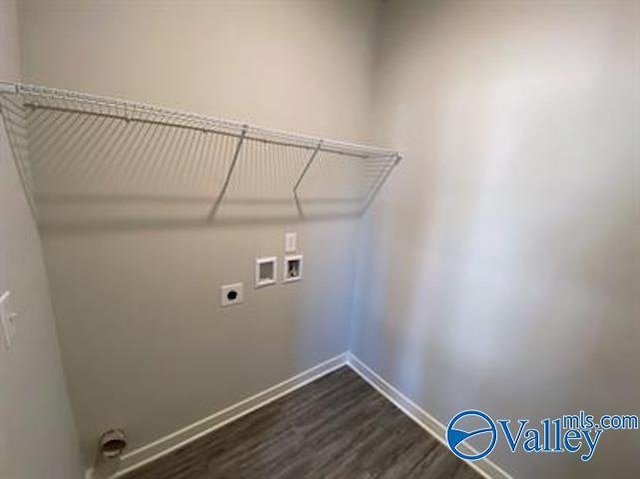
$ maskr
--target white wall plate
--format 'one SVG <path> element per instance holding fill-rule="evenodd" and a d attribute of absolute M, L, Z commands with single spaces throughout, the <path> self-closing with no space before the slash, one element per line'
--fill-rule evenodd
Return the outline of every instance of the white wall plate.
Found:
<path fill-rule="evenodd" d="M 225 307 L 242 303 L 244 298 L 243 293 L 243 283 L 234 283 L 236 284 L 225 285 L 221 286 L 221 306 Z"/>
<path fill-rule="evenodd" d="M 303 267 L 303 255 L 288 255 L 284 257 L 283 270 L 283 282 L 289 282 L 298 281 L 302 279 Z"/>
<path fill-rule="evenodd" d="M 274 257 L 269 257 L 257 258 L 255 262 L 255 288 L 271 285 L 276 283 L 277 273 L 277 257 L 273 256 Z"/>
<path fill-rule="evenodd" d="M 295 253 L 297 250 L 297 233 L 293 232 L 287 232 L 289 233 L 285 233 L 285 253 Z"/>
<path fill-rule="evenodd" d="M 10 309 L 9 301 L 10 291 L 0 294 L 0 342 L 3 347 L 8 350 L 12 347 L 13 342 L 16 331 L 16 326 L 15 322 L 16 318 L 16 314 Z"/>

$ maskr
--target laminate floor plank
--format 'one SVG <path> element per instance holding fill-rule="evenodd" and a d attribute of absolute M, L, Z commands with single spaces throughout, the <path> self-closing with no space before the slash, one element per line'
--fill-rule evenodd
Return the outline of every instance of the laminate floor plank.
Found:
<path fill-rule="evenodd" d="M 126 475 L 123 479 L 412 479 L 424 478 L 481 479 L 478 473 L 451 453 L 446 447 L 416 424 L 348 367 L 343 367 L 301 388 Z"/>

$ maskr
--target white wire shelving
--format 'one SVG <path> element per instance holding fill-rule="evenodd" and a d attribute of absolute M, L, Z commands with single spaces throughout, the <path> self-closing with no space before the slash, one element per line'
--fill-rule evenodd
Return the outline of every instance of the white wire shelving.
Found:
<path fill-rule="evenodd" d="M 13 155 L 35 216 L 42 199 L 83 193 L 84 197 L 107 195 L 112 199 L 120 197 L 139 198 L 177 197 L 178 193 L 208 201 L 207 218 L 214 221 L 225 200 L 265 202 L 278 200 L 294 203 L 299 215 L 304 215 L 305 202 L 346 202 L 352 205 L 354 213 L 361 214 L 367 209 L 402 157 L 399 151 L 313 137 L 134 102 L 47 87 L 12 83 L 0 83 L 0 108 Z"/>

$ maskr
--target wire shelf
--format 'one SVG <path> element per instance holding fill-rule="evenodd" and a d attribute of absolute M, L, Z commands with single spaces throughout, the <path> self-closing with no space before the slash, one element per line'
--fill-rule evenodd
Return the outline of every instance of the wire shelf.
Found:
<path fill-rule="evenodd" d="M 398 151 L 318 138 L 139 103 L 34 85 L 0 83 L 0 108 L 13 155 L 34 214 L 51 203 L 103 201 L 114 203 L 146 201 L 197 203 L 207 207 L 199 213 L 214 221 L 225 207 L 228 214 L 234 214 L 234 205 L 258 205 L 268 209 L 275 205 L 286 208 L 294 206 L 297 214 L 304 217 L 314 204 L 347 204 L 350 213 L 360 214 L 365 211 L 402 157 Z"/>

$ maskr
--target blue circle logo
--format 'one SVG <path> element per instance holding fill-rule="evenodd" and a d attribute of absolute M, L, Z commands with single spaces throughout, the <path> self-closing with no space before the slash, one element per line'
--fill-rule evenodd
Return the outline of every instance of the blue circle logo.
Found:
<path fill-rule="evenodd" d="M 452 452 L 462 459 L 473 461 L 483 458 L 489 454 L 495 446 L 497 438 L 497 430 L 494 422 L 486 413 L 476 410 L 467 410 L 459 413 L 450 421 L 447 430 L 447 441 Z M 461 452 L 459 448 L 470 438 L 478 436 L 486 438 L 487 446 L 480 452 L 475 452 L 472 454 Z M 464 423 L 473 424 L 470 430 L 462 429 Z"/>

